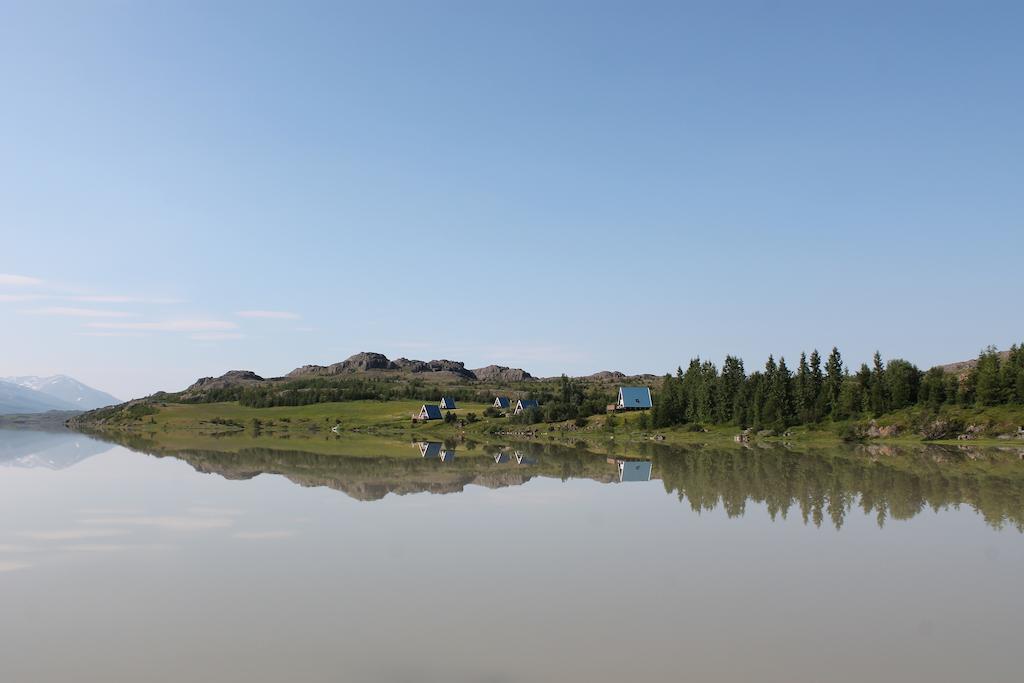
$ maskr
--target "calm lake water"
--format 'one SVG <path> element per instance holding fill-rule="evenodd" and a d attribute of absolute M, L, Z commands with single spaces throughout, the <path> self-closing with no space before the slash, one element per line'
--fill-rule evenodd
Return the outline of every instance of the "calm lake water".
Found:
<path fill-rule="evenodd" d="M 799 452 L 782 449 L 628 449 L 613 459 L 578 448 L 388 444 L 380 456 L 348 455 L 341 440 L 334 455 L 260 448 L 180 451 L 132 444 L 133 450 L 74 434 L 0 430 L 0 681 L 269 681 L 946 681 L 1020 681 L 1024 652 L 1019 643 L 1024 617 L 1024 467 L 1019 450 L 925 449 L 907 452 L 868 448 Z"/>

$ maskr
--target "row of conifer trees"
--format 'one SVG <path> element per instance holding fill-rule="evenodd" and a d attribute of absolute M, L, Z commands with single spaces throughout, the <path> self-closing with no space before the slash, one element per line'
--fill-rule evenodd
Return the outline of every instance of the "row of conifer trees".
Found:
<path fill-rule="evenodd" d="M 982 351 L 975 366 L 963 373 L 948 372 L 939 366 L 923 372 L 910 361 L 896 358 L 885 363 L 876 351 L 871 365 L 863 364 L 854 372 L 845 366 L 839 350 L 834 347 L 826 360 L 815 349 L 809 356 L 802 352 L 795 369 L 791 369 L 784 358 L 769 357 L 763 369 L 747 374 L 741 359 L 727 355 L 720 370 L 714 363 L 696 358 L 674 375 L 667 375 L 655 394 L 651 419 L 653 428 L 682 424 L 733 424 L 744 427 L 781 428 L 824 421 L 879 416 L 885 413 L 917 405 L 936 408 L 944 404 L 992 406 L 1009 403 L 1024 403 L 1024 345 L 1014 345 L 1007 354 L 1001 354 L 992 346 Z"/>

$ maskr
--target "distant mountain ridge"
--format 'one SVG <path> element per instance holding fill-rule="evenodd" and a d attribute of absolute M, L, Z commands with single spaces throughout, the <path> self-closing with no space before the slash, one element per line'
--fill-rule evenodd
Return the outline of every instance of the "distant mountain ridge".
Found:
<path fill-rule="evenodd" d="M 467 368 L 464 362 L 445 359 L 425 361 L 405 358 L 389 359 L 386 355 L 375 352 L 359 352 L 342 361 L 327 365 L 308 364 L 298 367 L 281 377 L 263 377 L 250 370 L 231 370 L 218 377 L 201 377 L 181 393 L 184 398 L 195 400 L 210 391 L 239 387 L 268 386 L 293 380 L 320 379 L 338 379 L 348 377 L 367 377 L 422 379 L 446 384 L 467 382 L 477 382 L 503 385 L 511 383 L 544 381 L 523 369 L 494 364 L 474 369 Z M 615 371 L 604 371 L 578 379 L 606 383 L 629 381 L 649 383 L 659 379 L 654 375 L 628 375 Z"/>
<path fill-rule="evenodd" d="M 65 374 L 45 377 L 33 376 L 17 376 L 0 378 L 0 414 L 34 413 L 45 412 L 52 410 L 69 411 L 84 411 L 119 404 L 120 400 L 109 394 L 93 388 Z"/>

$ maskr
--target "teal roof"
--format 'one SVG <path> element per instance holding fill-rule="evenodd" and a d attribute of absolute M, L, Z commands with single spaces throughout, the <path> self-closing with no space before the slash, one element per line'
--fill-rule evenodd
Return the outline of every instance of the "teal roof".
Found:
<path fill-rule="evenodd" d="M 625 408 L 652 408 L 652 401 L 650 391 L 648 387 L 620 387 L 620 405 Z"/>

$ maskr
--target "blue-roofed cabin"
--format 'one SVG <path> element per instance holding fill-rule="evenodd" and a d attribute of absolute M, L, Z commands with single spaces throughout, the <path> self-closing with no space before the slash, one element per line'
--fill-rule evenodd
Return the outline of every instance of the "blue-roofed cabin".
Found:
<path fill-rule="evenodd" d="M 526 410 L 533 408 L 539 408 L 539 401 L 531 399 L 519 399 L 517 402 L 514 412 L 515 416 Z"/>
<path fill-rule="evenodd" d="M 537 463 L 536 459 L 528 456 L 519 451 L 515 451 L 515 457 L 517 464 L 522 465 L 533 465 Z"/>
<path fill-rule="evenodd" d="M 454 410 L 457 408 L 456 403 L 454 398 L 450 397 L 443 397 L 440 402 L 440 409 L 447 410 Z"/>
<path fill-rule="evenodd" d="M 442 442 L 420 442 L 419 445 L 421 456 L 428 459 L 435 459 L 440 456 L 442 448 Z"/>
<path fill-rule="evenodd" d="M 441 410 L 438 406 L 425 404 L 421 408 L 421 410 L 418 415 L 418 420 L 439 420 L 443 418 Z"/>
<path fill-rule="evenodd" d="M 653 405 L 650 389 L 647 387 L 621 387 L 619 391 L 616 410 L 634 410 L 651 409 Z"/>
<path fill-rule="evenodd" d="M 618 464 L 620 482 L 627 482 L 650 481 L 652 469 L 652 463 L 649 461 L 619 461 Z"/>
<path fill-rule="evenodd" d="M 503 464 L 509 462 L 509 455 L 503 452 L 500 452 L 494 455 L 495 463 L 499 464 Z"/>
<path fill-rule="evenodd" d="M 494 399 L 493 407 L 497 409 L 508 409 L 510 406 L 510 398 L 506 397 L 499 396 Z"/>
<path fill-rule="evenodd" d="M 456 452 L 453 450 L 443 450 L 440 455 L 440 459 L 442 462 L 449 463 L 453 462 L 456 456 Z"/>

